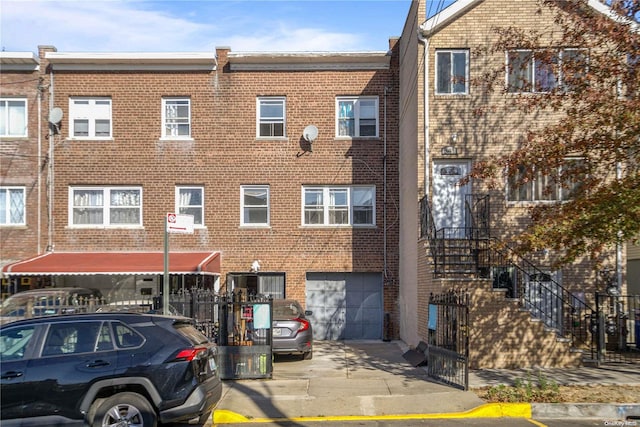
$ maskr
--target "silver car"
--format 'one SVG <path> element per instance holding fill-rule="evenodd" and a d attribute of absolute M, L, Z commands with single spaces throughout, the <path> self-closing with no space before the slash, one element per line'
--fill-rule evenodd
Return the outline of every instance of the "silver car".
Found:
<path fill-rule="evenodd" d="M 273 304 L 272 343 L 272 349 L 274 354 L 302 354 L 303 360 L 308 360 L 312 359 L 313 353 L 313 334 L 311 322 L 307 317 L 313 314 L 309 311 L 305 312 L 296 300 L 288 299 L 274 299 Z"/>

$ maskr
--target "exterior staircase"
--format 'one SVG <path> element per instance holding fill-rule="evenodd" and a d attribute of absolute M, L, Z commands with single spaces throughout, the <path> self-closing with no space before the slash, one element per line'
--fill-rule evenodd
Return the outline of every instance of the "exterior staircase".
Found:
<path fill-rule="evenodd" d="M 505 244 L 490 236 L 489 221 L 489 195 L 469 195 L 465 203 L 466 217 L 466 227 L 435 229 L 428 200 L 422 199 L 421 204 L 421 235 L 427 239 L 435 280 L 442 280 L 443 287 L 454 285 L 465 288 L 470 292 L 469 359 L 470 367 L 483 367 L 506 368 L 542 366 L 575 366 L 581 364 L 583 352 L 590 348 L 591 338 L 590 327 L 595 311 L 580 299 L 566 289 L 549 274 L 516 253 Z"/>

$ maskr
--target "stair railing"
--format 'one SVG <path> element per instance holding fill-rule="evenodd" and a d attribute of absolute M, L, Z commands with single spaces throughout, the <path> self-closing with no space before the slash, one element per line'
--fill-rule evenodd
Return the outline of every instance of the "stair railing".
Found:
<path fill-rule="evenodd" d="M 532 316 L 542 321 L 546 327 L 555 330 L 559 336 L 571 339 L 576 346 L 586 344 L 590 336 L 592 314 L 596 312 L 586 302 L 583 294 L 572 293 L 555 280 L 550 273 L 542 270 L 520 255 L 507 245 L 492 237 L 488 246 L 489 252 L 487 268 L 494 270 L 494 286 L 507 289 L 510 297 L 518 299 L 521 307 L 531 312 Z M 508 276 L 500 277 L 503 272 L 509 272 Z"/>

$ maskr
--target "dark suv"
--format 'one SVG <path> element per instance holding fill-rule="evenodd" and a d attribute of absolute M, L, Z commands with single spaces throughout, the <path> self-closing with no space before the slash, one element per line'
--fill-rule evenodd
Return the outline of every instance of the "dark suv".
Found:
<path fill-rule="evenodd" d="M 96 426 L 133 425 L 145 427 L 154 426 L 158 423 L 191 422 L 205 423 L 221 396 L 222 386 L 217 370 L 215 345 L 193 326 L 192 320 L 187 318 L 131 313 L 96 313 L 46 317 L 14 322 L 0 327 L 0 399 L 1 403 L 0 424 L 4 427 L 15 425 L 64 425 L 68 424 Z"/>

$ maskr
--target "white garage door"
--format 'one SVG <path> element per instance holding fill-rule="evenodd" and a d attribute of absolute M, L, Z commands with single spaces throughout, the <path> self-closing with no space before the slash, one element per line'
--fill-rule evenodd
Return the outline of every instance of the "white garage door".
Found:
<path fill-rule="evenodd" d="M 381 339 L 383 331 L 383 294 L 382 275 L 378 273 L 307 273 L 306 282 L 306 303 L 307 309 L 313 312 L 312 316 L 314 332 L 314 339 L 325 340 Z"/>

